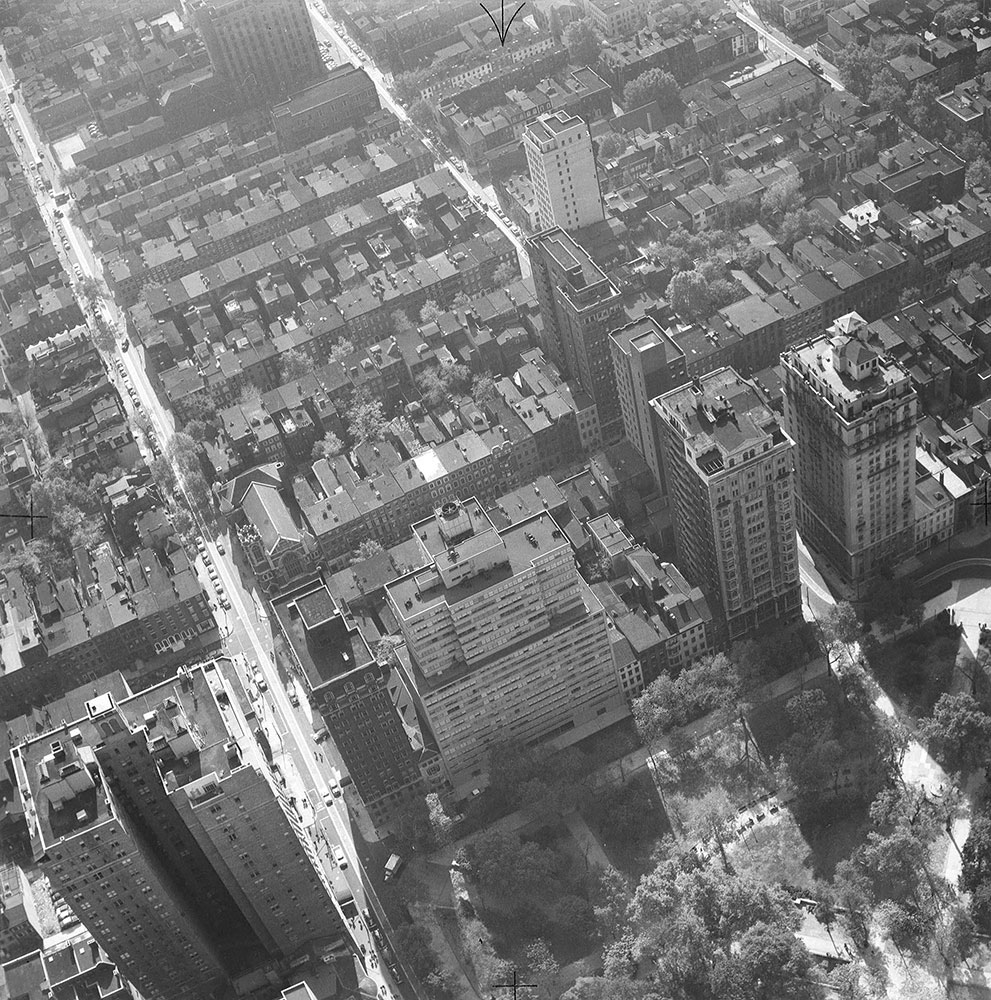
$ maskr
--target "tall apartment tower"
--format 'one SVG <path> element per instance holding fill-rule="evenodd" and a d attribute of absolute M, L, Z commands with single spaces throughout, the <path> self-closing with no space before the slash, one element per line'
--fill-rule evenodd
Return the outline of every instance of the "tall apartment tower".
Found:
<path fill-rule="evenodd" d="M 625 436 L 634 444 L 651 469 L 659 492 L 666 493 L 658 427 L 650 400 L 687 381 L 685 355 L 653 318 L 646 316 L 610 333 L 610 338 L 615 377 Z"/>
<path fill-rule="evenodd" d="M 567 378 L 575 378 L 595 401 L 604 438 L 608 441 L 621 433 L 621 414 L 616 388 L 616 378 L 610 351 L 609 333 L 623 322 L 625 317 L 619 292 L 581 246 L 559 227 L 529 238 L 527 245 L 540 310 L 544 325 L 543 346 L 545 353 Z"/>
<path fill-rule="evenodd" d="M 786 621 L 800 614 L 801 603 L 794 507 L 793 445 L 759 390 L 730 368 L 721 368 L 654 399 L 664 445 L 664 460 L 672 502 L 679 567 L 708 594 L 718 597 L 730 641 L 746 636 L 770 620 Z"/>
<path fill-rule="evenodd" d="M 413 681 L 458 798 L 482 784 L 487 755 L 493 746 L 502 742 L 529 743 L 557 738 L 569 743 L 616 721 L 628 711 L 614 662 L 603 607 L 577 572 L 572 546 L 549 513 L 539 513 L 498 531 L 476 500 L 445 503 L 433 516 L 414 525 L 415 536 L 430 564 L 386 586 L 389 603 L 408 646 Z"/>
<path fill-rule="evenodd" d="M 915 438 L 918 402 L 908 374 L 897 362 L 880 354 L 868 342 L 867 324 L 857 313 L 841 316 L 824 335 L 783 353 L 785 425 L 796 445 L 798 527 L 804 539 L 819 551 L 857 592 L 887 564 L 911 555 L 914 549 Z"/>
<path fill-rule="evenodd" d="M 576 230 L 605 219 L 589 127 L 585 120 L 560 111 L 540 116 L 524 128 L 522 141 L 536 198 L 538 219 L 542 229 L 557 227 L 567 230 Z"/>
<path fill-rule="evenodd" d="M 186 8 L 190 11 L 202 36 L 216 76 L 226 84 L 232 94 L 253 102 L 274 102 L 319 79 L 326 73 L 305 0 L 185 0 Z"/>
<path fill-rule="evenodd" d="M 88 701 L 86 717 L 13 749 L 12 758 L 36 859 L 91 934 L 146 1000 L 200 1000 L 228 987 L 233 978 L 255 969 L 273 957 L 286 958 L 315 937 L 326 936 L 335 923 L 331 892 L 295 811 L 254 738 L 238 701 L 244 694 L 214 662 L 173 678 L 119 703 L 109 694 Z"/>

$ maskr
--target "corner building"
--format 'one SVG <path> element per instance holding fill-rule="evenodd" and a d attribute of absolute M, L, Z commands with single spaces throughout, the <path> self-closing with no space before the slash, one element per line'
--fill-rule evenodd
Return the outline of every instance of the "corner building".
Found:
<path fill-rule="evenodd" d="M 612 654 L 603 607 L 578 573 L 571 544 L 550 515 L 543 512 L 498 531 L 476 500 L 447 503 L 432 516 L 414 525 L 415 536 L 430 561 L 427 566 L 386 586 L 388 597 L 409 649 L 413 680 L 458 798 L 484 783 L 485 757 L 499 743 L 533 743 L 555 739 L 565 745 L 616 721 L 628 712 Z"/>
<path fill-rule="evenodd" d="M 853 312 L 838 319 L 826 334 L 782 354 L 786 427 L 796 443 L 798 526 L 805 540 L 824 555 L 836 572 L 861 596 L 868 581 L 885 567 L 915 553 L 915 437 L 917 418 L 917 396 L 907 372 L 897 362 L 882 355 L 869 344 L 867 323 Z"/>
<path fill-rule="evenodd" d="M 198 1000 L 227 993 L 232 980 L 273 958 L 285 958 L 316 937 L 333 935 L 340 922 L 314 852 L 303 834 L 300 820 L 270 769 L 240 707 L 238 692 L 215 663 L 179 675 L 119 703 L 106 694 L 87 702 L 87 717 L 15 748 L 12 757 L 36 860 L 99 944 L 147 1000 Z"/>
<path fill-rule="evenodd" d="M 730 368 L 721 368 L 653 400 L 663 445 L 667 485 L 671 493 L 679 568 L 708 595 L 718 599 L 730 641 L 743 638 L 770 621 L 788 621 L 800 615 L 801 597 L 794 513 L 793 444 L 759 390 Z"/>

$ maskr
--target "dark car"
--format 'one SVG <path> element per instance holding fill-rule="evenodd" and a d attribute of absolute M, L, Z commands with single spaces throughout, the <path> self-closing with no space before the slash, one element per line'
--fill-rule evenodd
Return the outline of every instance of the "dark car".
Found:
<path fill-rule="evenodd" d="M 405 981 L 397 964 L 392 962 L 389 966 L 390 973 L 391 973 L 396 984 L 403 984 Z"/>

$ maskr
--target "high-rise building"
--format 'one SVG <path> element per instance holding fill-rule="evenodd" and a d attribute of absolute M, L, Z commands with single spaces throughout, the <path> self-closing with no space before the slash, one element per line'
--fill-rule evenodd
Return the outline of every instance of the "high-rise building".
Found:
<path fill-rule="evenodd" d="M 684 354 L 653 317 L 646 316 L 612 332 L 610 338 L 615 377 L 625 436 L 638 449 L 650 468 L 659 490 L 665 492 L 660 442 L 654 413 L 650 400 L 687 380 Z"/>
<path fill-rule="evenodd" d="M 529 238 L 527 245 L 539 305 L 544 326 L 543 345 L 545 353 L 558 367 L 567 378 L 575 378 L 595 401 L 603 436 L 607 441 L 620 435 L 621 419 L 614 368 L 610 352 L 609 333 L 623 322 L 624 315 L 620 293 L 581 246 L 559 227 Z"/>
<path fill-rule="evenodd" d="M 397 806 L 424 791 L 424 780 L 442 774 L 439 756 L 420 720 L 399 658 L 375 655 L 374 647 L 382 638 L 373 618 L 337 602 L 323 578 L 314 579 L 273 599 L 274 612 L 312 706 L 319 712 L 361 800 L 375 826 L 387 825 Z"/>
<path fill-rule="evenodd" d="M 786 621 L 800 613 L 801 601 L 794 510 L 793 444 L 759 390 L 729 368 L 722 368 L 670 391 L 653 401 L 660 423 L 666 475 L 672 502 L 679 567 L 706 592 L 719 600 L 730 641 L 745 636 L 768 621 Z"/>
<path fill-rule="evenodd" d="M 184 0 L 204 41 L 215 74 L 235 97 L 241 97 L 250 102 L 274 102 L 317 80 L 326 72 L 305 0 Z"/>
<path fill-rule="evenodd" d="M 476 500 L 448 503 L 412 528 L 429 564 L 387 585 L 385 592 L 407 644 L 412 679 L 458 797 L 482 784 L 488 751 L 501 742 L 530 743 L 556 738 L 569 743 L 614 722 L 628 711 L 613 656 L 603 607 L 577 572 L 573 547 L 549 513 L 538 513 L 498 531 Z"/>
<path fill-rule="evenodd" d="M 783 353 L 785 425 L 796 446 L 798 528 L 804 539 L 823 554 L 836 572 L 857 589 L 887 565 L 914 552 L 915 438 L 918 400 L 908 373 L 897 363 L 869 345 L 867 324 L 857 313 L 841 316 L 823 336 Z"/>
<path fill-rule="evenodd" d="M 96 940 L 147 1000 L 202 1000 L 273 957 L 286 958 L 317 936 L 326 936 L 336 923 L 330 890 L 295 809 L 275 776 L 240 707 L 243 691 L 218 661 L 196 668 L 119 702 L 107 694 L 89 700 L 86 717 L 15 747 L 11 756 L 37 861 Z"/>
<path fill-rule="evenodd" d="M 546 230 L 556 226 L 566 230 L 575 230 L 603 220 L 604 214 L 589 126 L 584 119 L 561 111 L 541 116 L 525 128 L 522 139 L 536 200 L 537 216 L 541 228 Z"/>

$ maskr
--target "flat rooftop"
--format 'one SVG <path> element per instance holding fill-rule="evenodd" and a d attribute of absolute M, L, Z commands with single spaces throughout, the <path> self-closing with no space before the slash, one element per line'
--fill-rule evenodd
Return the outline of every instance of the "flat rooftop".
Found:
<path fill-rule="evenodd" d="M 557 549 L 570 546 L 570 542 L 550 514 L 543 512 L 498 531 L 493 528 L 479 544 L 479 548 L 498 546 L 495 564 L 451 587 L 446 586 L 436 568 L 429 566 L 388 585 L 386 589 L 399 613 L 405 618 L 410 618 L 433 606 L 443 603 L 453 606 L 474 598 L 488 589 L 529 570 L 535 560 Z"/>

